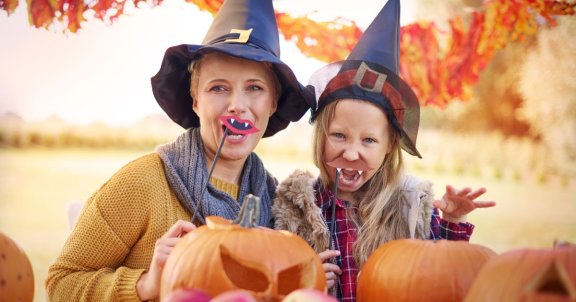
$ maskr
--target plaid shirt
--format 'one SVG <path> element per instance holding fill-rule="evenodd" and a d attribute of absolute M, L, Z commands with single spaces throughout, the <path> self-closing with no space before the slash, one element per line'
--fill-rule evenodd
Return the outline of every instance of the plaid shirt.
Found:
<path fill-rule="evenodd" d="M 342 271 L 337 286 L 337 297 L 339 301 L 356 301 L 356 280 L 358 273 L 358 269 L 353 256 L 353 244 L 356 239 L 357 229 L 353 221 L 347 219 L 346 214 L 346 210 L 348 202 L 337 199 L 335 216 L 336 222 L 336 228 L 335 232 L 336 236 L 332 236 L 333 243 L 341 254 L 335 261 Z M 464 240 L 468 241 L 472 233 L 474 226 L 469 223 L 451 223 L 440 218 L 438 209 L 434 208 L 431 220 L 431 231 L 428 239 Z M 323 216 L 330 230 L 332 227 L 332 208 L 333 194 L 330 189 L 322 189 L 321 186 L 316 191 L 316 204 L 321 208 Z"/>

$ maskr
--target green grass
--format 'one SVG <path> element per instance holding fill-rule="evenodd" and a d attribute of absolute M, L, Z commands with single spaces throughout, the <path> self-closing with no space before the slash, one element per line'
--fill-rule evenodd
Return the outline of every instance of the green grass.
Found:
<path fill-rule="evenodd" d="M 30 258 L 35 273 L 35 301 L 46 301 L 44 282 L 48 267 L 58 254 L 69 232 L 65 209 L 70 201 L 84 201 L 118 169 L 129 161 L 150 151 L 87 150 L 13 149 L 0 149 L 0 231 L 8 235 L 20 245 Z M 513 249 L 528 247 L 535 248 L 550 247 L 556 238 L 576 242 L 576 188 L 574 179 L 540 182 L 531 178 L 497 177 L 488 173 L 463 173 L 462 168 L 448 169 L 449 165 L 441 162 L 429 164 L 408 164 L 410 171 L 420 177 L 434 181 L 436 193 L 442 194 L 447 183 L 457 187 L 470 186 L 474 188 L 484 186 L 489 190 L 482 199 L 498 201 L 498 205 L 494 208 L 477 210 L 468 217 L 476 226 L 472 241 L 489 247 L 499 253 Z M 272 152 L 263 152 L 265 165 L 280 181 L 296 168 L 307 169 L 316 174 L 315 169 L 309 160 L 286 160 L 286 154 L 272 156 Z M 480 168 L 481 164 L 474 163 Z"/>

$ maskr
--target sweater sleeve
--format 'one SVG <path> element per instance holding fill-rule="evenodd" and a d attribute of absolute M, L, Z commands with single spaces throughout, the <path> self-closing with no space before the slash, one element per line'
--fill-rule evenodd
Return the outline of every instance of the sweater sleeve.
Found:
<path fill-rule="evenodd" d="M 147 159 L 149 155 L 130 163 L 121 169 L 88 200 L 74 228 L 66 242 L 59 256 L 49 270 L 46 282 L 46 288 L 50 301 L 139 301 L 136 290 L 136 284 L 142 273 L 147 270 L 152 257 L 155 240 L 167 229 L 167 221 L 154 228 L 150 229 L 151 204 L 155 201 L 168 198 L 167 185 L 161 185 L 165 178 L 158 167 L 150 166 L 151 161 Z"/>

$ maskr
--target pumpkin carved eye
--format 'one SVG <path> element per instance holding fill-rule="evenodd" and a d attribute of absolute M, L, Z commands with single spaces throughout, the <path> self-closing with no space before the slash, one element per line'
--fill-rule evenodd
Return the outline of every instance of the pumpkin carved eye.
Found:
<path fill-rule="evenodd" d="M 533 283 L 527 286 L 527 292 L 530 294 L 546 296 L 551 295 L 568 298 L 569 297 L 576 297 L 576 290 L 570 280 L 570 278 L 564 267 L 556 261 L 554 261 L 547 267 L 535 278 Z"/>
<path fill-rule="evenodd" d="M 255 263 L 251 263 L 247 260 L 243 259 L 236 259 L 233 253 L 224 246 L 220 245 L 220 256 L 223 268 L 229 280 L 236 286 L 241 289 L 244 289 L 255 292 L 265 292 L 269 287 L 271 283 L 267 276 L 255 267 L 262 266 Z"/>
<path fill-rule="evenodd" d="M 287 295 L 293 291 L 305 287 L 309 284 L 314 284 L 314 280 L 311 279 L 316 276 L 315 267 L 314 263 L 315 259 L 310 258 L 310 260 L 296 265 L 283 270 L 278 273 L 278 293 L 282 295 Z"/>

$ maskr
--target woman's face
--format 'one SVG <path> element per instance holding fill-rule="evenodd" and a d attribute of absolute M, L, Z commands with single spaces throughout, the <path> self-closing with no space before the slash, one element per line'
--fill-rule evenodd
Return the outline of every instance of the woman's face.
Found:
<path fill-rule="evenodd" d="M 194 72 L 199 72 L 198 76 L 197 89 L 193 93 L 194 104 L 193 109 L 199 117 L 201 135 L 208 155 L 214 155 L 219 145 L 225 129 L 224 123 L 219 119 L 223 116 L 228 116 L 244 122 L 250 123 L 260 131 L 247 134 L 241 134 L 229 132 L 221 151 L 221 158 L 227 160 L 243 160 L 252 152 L 265 132 L 269 118 L 276 111 L 276 80 L 272 70 L 263 64 L 216 53 L 204 55 L 199 69 Z"/>
<path fill-rule="evenodd" d="M 336 174 L 336 167 L 342 168 L 338 179 L 339 197 L 349 201 L 353 200 L 353 193 L 358 190 L 373 176 L 384 161 L 385 156 L 390 152 L 392 145 L 389 123 L 385 114 L 379 107 L 366 101 L 350 99 L 343 99 L 338 102 L 336 106 L 333 119 L 329 125 L 327 131 L 326 143 L 324 147 L 324 161 L 327 165 L 327 169 L 330 179 L 334 181 Z"/>

